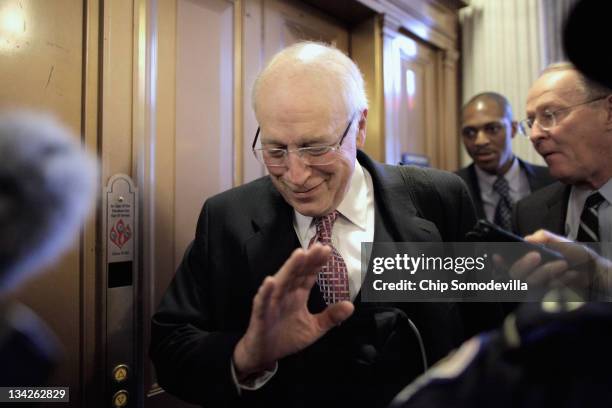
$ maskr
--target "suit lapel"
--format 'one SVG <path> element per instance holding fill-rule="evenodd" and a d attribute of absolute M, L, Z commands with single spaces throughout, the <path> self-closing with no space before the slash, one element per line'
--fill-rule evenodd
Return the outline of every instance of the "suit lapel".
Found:
<path fill-rule="evenodd" d="M 557 182 L 558 185 L 552 193 L 546 202 L 547 210 L 546 214 L 544 215 L 543 222 L 544 228 L 557 234 L 564 235 L 565 233 L 565 222 L 569 197 L 571 189 L 571 187 Z"/>
<path fill-rule="evenodd" d="M 300 243 L 293 226 L 293 208 L 287 204 L 271 184 L 270 193 L 271 202 L 267 204 L 260 203 L 260 208 L 252 220 L 254 234 L 245 242 L 245 251 L 247 256 L 251 279 L 251 288 L 255 294 L 266 276 L 274 275 L 291 255 L 294 250 L 301 247 Z M 319 312 L 325 308 L 324 300 L 316 282 L 307 301 L 310 312 Z"/>
<path fill-rule="evenodd" d="M 477 217 L 480 219 L 482 218 L 486 218 L 479 184 L 477 174 L 475 168 L 475 164 L 473 163 L 467 167 L 469 181 L 468 186 L 470 188 L 477 213 Z"/>
<path fill-rule="evenodd" d="M 375 213 L 375 221 L 374 242 L 407 242 L 440 241 L 440 235 L 435 225 L 431 222 L 418 216 L 419 212 L 416 205 L 411 198 L 408 187 L 395 166 L 385 166 L 373 161 L 359 150 L 358 157 L 360 164 L 371 174 L 374 191 Z M 365 303 L 361 302 L 361 290 L 355 298 L 354 302 L 356 309 L 371 308 L 390 305 L 372 302 Z"/>
<path fill-rule="evenodd" d="M 530 192 L 533 192 L 540 188 L 542 183 L 540 182 L 534 169 L 529 163 L 527 163 L 520 159 L 518 159 L 519 161 L 520 168 L 522 168 L 526 175 L 530 190 Z"/>
<path fill-rule="evenodd" d="M 537 167 L 518 158 L 520 166 L 526 174 L 531 193 L 538 190 L 552 183 L 553 181 L 551 177 L 546 168 L 541 167 Z"/>
<path fill-rule="evenodd" d="M 399 169 L 394 166 L 385 166 L 373 161 L 359 150 L 358 157 L 360 164 L 371 174 L 374 190 L 375 212 L 375 223 L 374 242 L 407 242 L 436 241 L 440 240 L 439 232 L 433 223 L 419 216 L 419 211 L 410 194 L 409 189 L 401 175 Z"/>
<path fill-rule="evenodd" d="M 257 290 L 266 276 L 275 274 L 282 265 L 289 257 L 294 250 L 300 246 L 293 227 L 293 217 L 292 208 L 286 204 L 279 194 L 268 211 L 261 210 L 252 220 L 253 227 L 256 232 L 245 242 L 245 250 L 247 257 L 253 289 Z"/>

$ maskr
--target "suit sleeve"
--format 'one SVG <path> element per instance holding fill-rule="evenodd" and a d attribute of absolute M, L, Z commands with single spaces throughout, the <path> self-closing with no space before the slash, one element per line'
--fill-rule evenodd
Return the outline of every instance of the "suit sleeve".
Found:
<path fill-rule="evenodd" d="M 529 213 L 529 209 L 530 207 L 525 199 L 519 201 L 513 206 L 512 219 L 512 228 L 514 233 L 522 237 L 534 232 L 539 228 L 534 229 L 531 224 L 533 224 L 530 219 L 536 218 L 538 217 L 525 217 L 525 215 Z"/>
<path fill-rule="evenodd" d="M 476 222 L 476 213 L 474 205 L 466 184 L 460 177 L 450 173 L 446 173 L 441 177 L 440 181 L 436 183 L 438 192 L 440 196 L 444 215 L 446 219 L 443 240 L 449 242 L 460 242 L 465 241 L 465 234 L 472 229 Z"/>
<path fill-rule="evenodd" d="M 476 223 L 476 210 L 470 193 L 467 186 L 461 179 L 460 196 L 460 207 L 459 211 L 461 215 L 460 216 L 459 234 L 458 241 L 465 241 L 465 235 L 473 228 Z"/>
<path fill-rule="evenodd" d="M 520 200 L 513 206 L 512 211 L 512 220 L 511 218 L 512 224 L 512 231 L 516 234 L 520 236 L 522 236 L 520 231 L 519 230 L 519 212 Z"/>
<path fill-rule="evenodd" d="M 209 257 L 209 225 L 211 214 L 206 203 L 199 219 L 195 240 L 188 249 L 169 287 L 152 319 L 150 355 L 156 369 L 158 382 L 162 388 L 187 401 L 209 407 L 234 405 L 239 396 L 232 379 L 230 362 L 235 346 L 241 337 L 242 333 L 215 331 L 212 315 L 211 294 L 212 288 L 207 279 L 210 266 Z"/>
<path fill-rule="evenodd" d="M 474 205 L 465 183 L 457 177 L 451 185 L 450 181 L 441 192 L 444 198 L 443 205 L 446 209 L 446 213 L 450 220 L 450 225 L 451 239 L 447 239 L 447 241 L 461 242 L 466 240 L 465 237 L 466 233 L 472 229 L 476 222 L 476 214 Z M 463 321 L 465 339 L 481 332 L 497 328 L 503 320 L 504 316 L 504 311 L 501 304 L 496 302 L 486 303 L 479 303 L 463 302 L 458 305 Z"/>

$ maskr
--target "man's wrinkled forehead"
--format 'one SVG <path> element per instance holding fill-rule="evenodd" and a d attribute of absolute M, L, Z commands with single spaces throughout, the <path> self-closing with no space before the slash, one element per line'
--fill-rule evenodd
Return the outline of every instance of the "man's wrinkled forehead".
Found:
<path fill-rule="evenodd" d="M 257 97 L 257 108 L 256 113 L 258 121 L 263 122 L 271 119 L 294 118 L 307 118 L 313 116 L 320 117 L 321 121 L 331 120 L 335 118 L 348 116 L 347 108 L 339 92 L 335 92 L 322 81 L 317 82 L 309 77 L 278 76 L 275 80 L 269 80 L 261 84 Z"/>
<path fill-rule="evenodd" d="M 546 99 L 559 98 L 571 100 L 584 95 L 584 86 L 576 72 L 572 70 L 563 70 L 561 71 L 554 71 L 546 73 L 539 78 L 531 89 L 528 96 L 528 103 L 537 99 Z"/>

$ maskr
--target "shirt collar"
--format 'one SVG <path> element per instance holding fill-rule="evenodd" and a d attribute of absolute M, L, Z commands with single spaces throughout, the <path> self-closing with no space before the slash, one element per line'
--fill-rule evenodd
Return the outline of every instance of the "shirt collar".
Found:
<path fill-rule="evenodd" d="M 344 217 L 364 231 L 367 226 L 367 210 L 363 204 L 367 201 L 368 190 L 364 170 L 357 160 L 355 160 L 355 165 L 348 189 L 343 199 L 337 208 L 338 212 Z M 308 229 L 312 226 L 313 217 L 303 215 L 294 210 L 294 217 L 298 232 L 301 238 L 306 238 Z"/>
<path fill-rule="evenodd" d="M 609 179 L 600 189 L 596 190 L 586 189 L 573 186 L 570 195 L 570 202 L 576 203 L 576 207 L 582 211 L 582 208 L 587 199 L 593 192 L 598 191 L 605 198 L 608 203 L 612 203 L 612 179 Z"/>
<path fill-rule="evenodd" d="M 612 204 L 612 179 L 610 179 L 598 190 L 608 203 Z"/>
<path fill-rule="evenodd" d="M 567 212 L 565 222 L 565 232 L 568 237 L 575 239 L 578 233 L 581 215 L 586 201 L 589 195 L 596 191 L 586 188 L 580 188 L 576 186 L 572 186 L 570 194 Z M 602 196 L 606 199 L 608 203 L 612 204 L 612 179 L 610 179 L 598 190 Z"/>

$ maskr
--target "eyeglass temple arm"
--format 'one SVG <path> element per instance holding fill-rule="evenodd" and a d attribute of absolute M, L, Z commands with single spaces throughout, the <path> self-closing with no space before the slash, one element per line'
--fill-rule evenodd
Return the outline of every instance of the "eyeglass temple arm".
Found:
<path fill-rule="evenodd" d="M 252 144 L 252 150 L 255 150 L 256 143 L 258 139 L 258 136 L 260 132 L 260 127 L 258 127 L 256 133 L 255 137 Z"/>

